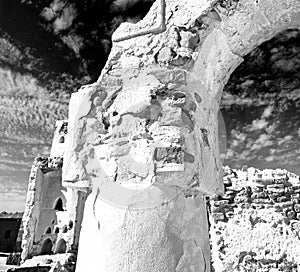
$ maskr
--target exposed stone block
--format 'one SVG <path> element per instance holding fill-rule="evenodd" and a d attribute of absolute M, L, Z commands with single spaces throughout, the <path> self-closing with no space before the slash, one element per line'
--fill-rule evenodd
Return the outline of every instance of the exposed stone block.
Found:
<path fill-rule="evenodd" d="M 154 154 L 154 158 L 156 162 L 156 171 L 158 172 L 173 171 L 183 171 L 184 163 L 184 153 L 181 148 L 180 146 L 173 146 L 169 147 L 157 147 L 155 150 Z"/>
<path fill-rule="evenodd" d="M 285 196 L 280 196 L 282 197 L 279 197 L 275 200 L 280 203 L 282 202 L 285 202 L 289 200 L 289 198 Z"/>
<path fill-rule="evenodd" d="M 167 64 L 171 62 L 175 57 L 176 55 L 175 51 L 168 47 L 163 47 L 158 53 L 156 59 L 158 63 Z"/>
<path fill-rule="evenodd" d="M 215 222 L 222 221 L 226 220 L 225 219 L 225 217 L 224 213 L 218 212 L 220 213 L 214 213 L 212 214 L 212 218 L 213 218 Z"/>
<path fill-rule="evenodd" d="M 271 204 L 274 202 L 271 200 L 266 198 L 264 199 L 255 199 L 251 200 L 254 202 L 252 203 L 261 204 Z"/>
<path fill-rule="evenodd" d="M 268 187 L 271 185 L 268 185 L 267 188 L 268 191 L 274 193 L 280 194 L 284 194 L 285 193 L 285 189 L 284 188 Z"/>
<path fill-rule="evenodd" d="M 177 69 L 163 69 L 159 70 L 155 70 L 151 72 L 161 83 L 166 84 L 170 83 L 183 85 L 186 84 L 186 71 Z"/>
<path fill-rule="evenodd" d="M 189 31 L 180 31 L 180 46 L 188 48 L 192 50 L 194 50 L 197 46 L 200 40 L 199 36 L 197 32 L 193 33 Z"/>
<path fill-rule="evenodd" d="M 229 200 L 217 200 L 219 201 L 215 201 L 213 204 L 216 206 L 221 206 L 225 205 L 229 203 Z"/>
<path fill-rule="evenodd" d="M 252 194 L 252 198 L 261 199 L 268 199 L 269 197 L 267 193 L 265 192 L 258 192 L 260 193 L 256 193 Z"/>

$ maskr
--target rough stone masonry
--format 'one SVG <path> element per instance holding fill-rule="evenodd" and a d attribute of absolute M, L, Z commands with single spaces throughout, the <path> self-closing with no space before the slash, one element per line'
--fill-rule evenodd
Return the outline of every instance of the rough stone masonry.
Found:
<path fill-rule="evenodd" d="M 300 28 L 300 2 L 296 0 L 255 0 L 225 1 L 207 0 L 161 1 L 157 0 L 145 18 L 136 24 L 123 23 L 113 35 L 114 44 L 111 53 L 98 81 L 94 84 L 85 86 L 72 95 L 69 107 L 69 121 L 63 170 L 64 186 L 86 192 L 88 196 L 85 205 L 78 255 L 77 272 L 131 272 L 135 271 L 154 272 L 193 272 L 210 271 L 210 250 L 205 195 L 223 194 L 222 174 L 218 143 L 218 106 L 223 88 L 232 72 L 243 60 L 243 56 L 265 41 L 290 28 Z"/>

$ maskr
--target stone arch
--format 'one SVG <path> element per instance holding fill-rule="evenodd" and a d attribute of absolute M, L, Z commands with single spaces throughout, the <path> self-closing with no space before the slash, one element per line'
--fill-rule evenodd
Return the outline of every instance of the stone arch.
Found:
<path fill-rule="evenodd" d="M 61 197 L 60 197 L 55 201 L 54 208 L 55 210 L 60 211 L 64 211 L 63 205 L 63 201 Z"/>
<path fill-rule="evenodd" d="M 222 110 L 225 114 L 224 117 L 228 124 L 228 146 L 231 150 L 229 157 L 226 158 L 227 164 L 234 168 L 238 168 L 244 165 L 242 168 L 246 173 L 248 167 L 256 167 L 262 169 L 271 168 L 284 168 L 293 171 L 290 167 L 277 152 L 282 148 L 281 144 L 275 144 L 279 139 L 286 137 L 297 131 L 297 125 L 293 126 L 288 124 L 297 124 L 299 118 L 297 112 L 297 106 L 290 98 L 289 92 L 296 94 L 288 87 L 298 82 L 297 69 L 295 69 L 293 63 L 299 59 L 296 49 L 300 34 L 300 28 L 296 29 L 288 29 L 280 33 L 270 40 L 263 43 L 248 54 L 244 56 L 244 61 L 234 70 L 224 88 L 229 97 L 224 97 L 226 102 L 221 104 Z M 238 128 L 231 123 L 229 116 L 235 120 L 234 114 L 236 107 L 240 109 L 244 109 L 247 120 L 241 120 Z M 246 124 L 250 125 L 259 120 L 263 121 L 267 120 L 269 124 L 261 129 L 257 128 L 247 129 Z M 249 97 L 252 101 L 261 96 L 260 105 L 246 105 L 240 102 Z M 264 144 L 269 143 L 263 156 L 260 156 L 264 149 L 262 145 L 261 149 L 257 147 L 258 142 L 254 145 L 255 141 L 259 141 L 260 136 Z M 235 142 L 234 146 L 230 144 L 239 134 L 240 132 L 245 138 L 240 143 Z M 289 122 L 282 121 L 287 111 L 291 111 Z M 267 118 L 262 115 L 265 108 L 268 110 L 273 109 Z M 267 128 L 272 124 L 276 127 L 273 132 Z M 284 151 L 285 157 L 292 154 L 288 151 Z M 262 173 L 256 175 L 257 179 L 262 179 Z M 287 91 L 285 94 L 279 94 L 283 88 Z M 256 146 L 256 151 L 252 150 L 253 145 Z M 250 157 L 254 158 L 250 163 L 248 159 Z M 243 81 L 248 87 L 241 84 Z M 265 95 L 270 97 L 266 100 Z M 278 65 L 283 62 L 285 65 Z M 241 157 L 238 154 L 244 153 Z M 231 95 L 236 98 L 231 99 Z M 232 100 L 240 101 L 236 103 Z M 281 126 L 285 126 L 283 131 Z M 270 144 L 274 140 L 274 145 Z M 253 143 L 249 142 L 251 138 Z"/>
<path fill-rule="evenodd" d="M 295 0 L 293 8 L 287 9 L 283 7 L 278 17 L 278 10 L 269 8 L 267 4 L 265 5 L 260 1 L 245 0 L 232 16 L 221 16 L 220 21 L 216 22 L 216 19 L 209 13 L 200 17 L 206 17 L 204 21 L 208 24 L 208 30 L 202 38 L 202 42 L 195 49 L 197 56 L 194 63 L 190 66 L 190 71 L 187 77 L 188 93 L 191 90 L 190 96 L 198 95 L 201 100 L 201 104 L 210 108 L 210 112 L 206 119 L 199 121 L 209 123 L 209 119 L 217 119 L 217 114 L 222 93 L 224 87 L 228 81 L 232 73 L 239 65 L 243 60 L 243 56 L 248 54 L 258 46 L 276 36 L 283 31 L 290 29 L 300 29 L 300 3 Z M 207 182 L 210 178 L 203 180 L 202 184 L 205 189 L 206 193 L 211 194 L 222 185 L 218 184 L 208 184 Z M 212 153 L 216 163 L 216 168 L 218 168 L 219 152 L 216 148 Z M 280 7 L 285 6 L 288 1 L 282 1 L 276 0 L 271 4 Z M 202 110 L 197 110 L 194 116 L 201 116 L 205 115 Z M 216 123 L 211 126 L 211 132 L 217 130 Z M 217 138 L 216 136 L 211 138 Z"/>
<path fill-rule="evenodd" d="M 280 1 L 278 0 L 268 3 L 282 9 L 278 17 L 278 10 L 269 8 L 268 4 L 261 3 L 264 1 L 253 1 L 249 0 L 244 2 L 244 6 L 239 9 L 230 17 L 224 17 L 220 23 L 216 26 L 205 36 L 204 40 L 196 50 L 199 54 L 193 66 L 192 72 L 193 76 L 198 76 L 199 82 L 203 81 L 203 88 L 216 97 L 217 101 L 220 99 L 222 91 L 228 80 L 231 74 L 235 69 L 243 60 L 243 56 L 247 55 L 258 46 L 278 35 L 279 33 L 289 29 L 300 29 L 300 6 L 299 2 L 294 1 L 294 6 L 289 9 L 283 8 L 290 1 Z"/>
<path fill-rule="evenodd" d="M 48 238 L 44 240 L 41 246 L 40 256 L 41 255 L 48 255 L 53 254 L 52 248 L 53 246 L 52 240 Z"/>
<path fill-rule="evenodd" d="M 67 246 L 66 245 L 66 241 L 64 239 L 60 239 L 56 244 L 55 250 L 54 253 L 57 254 L 66 253 Z"/>

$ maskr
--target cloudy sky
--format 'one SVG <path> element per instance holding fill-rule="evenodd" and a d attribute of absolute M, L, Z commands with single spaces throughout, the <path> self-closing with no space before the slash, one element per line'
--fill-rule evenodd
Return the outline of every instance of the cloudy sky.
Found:
<path fill-rule="evenodd" d="M 69 95 L 82 84 L 95 81 L 104 65 L 111 46 L 110 35 L 121 21 L 137 21 L 143 16 L 153 1 L 120 1 L 75 1 L 42 1 L 0 0 L 0 183 L 0 210 L 12 211 L 23 210 L 30 170 L 34 157 L 49 154 L 55 119 L 66 119 Z M 296 31 L 289 31 L 255 49 L 234 72 L 225 88 L 222 100 L 222 112 L 225 122 L 227 134 L 227 150 L 225 163 L 237 168 L 245 165 L 263 168 L 285 168 L 300 175 L 300 34 Z"/>
<path fill-rule="evenodd" d="M 285 168 L 300 175 L 300 45 L 300 36 L 299 31 L 291 31 L 286 32 L 263 44 L 245 57 L 245 61 L 234 71 L 224 91 L 222 102 L 222 110 L 226 125 L 228 139 L 226 163 L 235 167 L 239 167 L 243 165 L 255 166 L 261 168 Z"/>

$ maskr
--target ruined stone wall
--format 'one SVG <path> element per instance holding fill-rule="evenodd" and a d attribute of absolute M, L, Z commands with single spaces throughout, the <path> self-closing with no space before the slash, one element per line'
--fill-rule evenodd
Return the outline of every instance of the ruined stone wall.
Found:
<path fill-rule="evenodd" d="M 62 174 L 61 171 L 62 163 L 61 159 L 36 158 L 30 174 L 28 188 L 27 197 L 24 214 L 22 219 L 24 228 L 22 247 L 22 259 L 24 260 L 32 256 L 40 254 L 41 248 L 44 240 L 50 238 L 54 245 L 63 229 L 62 222 L 66 221 L 67 216 L 66 211 L 55 210 L 55 202 L 60 196 L 64 202 L 66 201 L 62 193 L 64 189 L 61 183 L 61 178 Z M 56 229 L 60 230 L 57 233 Z"/>
<path fill-rule="evenodd" d="M 64 187 L 62 183 L 62 170 L 65 141 L 68 123 L 64 120 L 56 122 L 50 157 L 48 158 L 36 158 L 30 174 L 26 204 L 23 220 L 24 227 L 22 260 L 41 254 L 45 254 L 46 243 L 50 241 L 51 245 L 50 250 L 48 247 L 47 253 L 63 253 L 77 250 L 82 217 L 86 194 L 73 189 Z"/>
<path fill-rule="evenodd" d="M 191 0 L 187 1 L 161 0 L 155 2 L 146 17 L 137 24 L 123 23 L 113 36 L 114 44 L 108 61 L 97 83 L 83 87 L 71 97 L 69 108 L 69 121 L 63 172 L 64 186 L 90 192 L 86 201 L 80 241 L 77 268 L 77 272 L 96 271 L 122 272 L 137 271 L 161 272 L 188 271 L 210 271 L 210 258 L 206 212 L 204 197 L 215 193 L 222 194 L 223 189 L 218 142 L 218 104 L 224 87 L 231 73 L 243 60 L 243 56 L 260 44 L 286 29 L 299 27 L 300 2 L 296 0 L 283 0 L 256 1 L 252 0 L 230 1 L 208 1 Z"/>
<path fill-rule="evenodd" d="M 209 202 L 210 220 L 210 237 L 212 248 L 212 253 L 213 271 L 219 272 L 224 271 L 274 271 L 299 271 L 300 263 L 300 242 L 299 238 L 300 232 L 300 184 L 299 177 L 294 178 L 290 178 L 287 174 L 280 177 L 271 177 L 264 179 L 258 179 L 254 182 L 248 178 L 247 172 L 242 176 L 231 170 L 231 174 L 226 174 L 224 178 L 225 188 L 225 195 L 212 197 Z"/>

